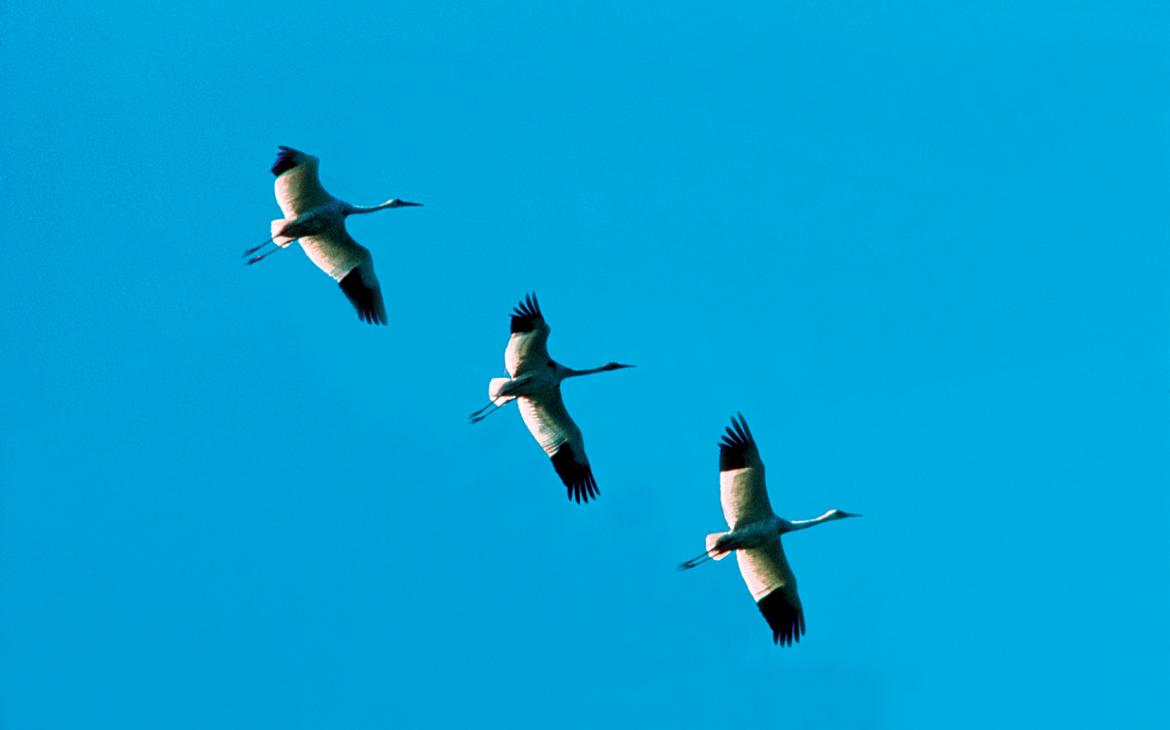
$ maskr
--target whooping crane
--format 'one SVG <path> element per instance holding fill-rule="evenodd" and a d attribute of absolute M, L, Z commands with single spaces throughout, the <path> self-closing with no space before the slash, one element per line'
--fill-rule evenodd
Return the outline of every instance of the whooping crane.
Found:
<path fill-rule="evenodd" d="M 505 353 L 505 368 L 511 378 L 493 378 L 489 385 L 489 403 L 469 417 L 470 422 L 477 423 L 512 400 L 516 400 L 526 426 L 550 458 L 555 469 L 567 489 L 569 498 L 579 503 L 600 495 L 585 452 L 582 433 L 566 411 L 559 386 L 565 379 L 634 366 L 612 362 L 589 370 L 574 370 L 551 360 L 547 350 L 547 340 L 550 332 L 534 293 L 529 295 L 515 308 L 511 318 L 511 335 Z"/>
<path fill-rule="evenodd" d="M 861 516 L 833 509 L 813 519 L 789 521 L 774 515 L 767 495 L 763 464 L 755 441 L 743 417 L 740 413 L 737 420 L 734 416 L 720 444 L 720 495 L 723 512 L 730 530 L 707 535 L 705 553 L 680 565 L 680 569 L 690 569 L 710 559 L 719 560 L 732 551 L 736 552 L 741 574 L 759 609 L 772 630 L 774 643 L 790 646 L 805 633 L 805 621 L 795 579 L 785 557 L 781 543 L 783 534 L 835 520 Z"/>
<path fill-rule="evenodd" d="M 250 266 L 299 239 L 303 251 L 318 267 L 339 282 L 339 286 L 355 307 L 361 320 L 372 324 L 387 324 L 385 306 L 369 250 L 357 243 L 346 231 L 345 220 L 348 215 L 369 213 L 392 208 L 418 206 L 422 204 L 393 199 L 372 207 L 355 206 L 335 198 L 322 187 L 318 177 L 319 158 L 286 146 L 279 146 L 278 157 L 270 171 L 276 176 L 275 195 L 285 218 L 272 221 L 270 239 L 244 252 L 244 257 L 253 256 L 247 262 Z M 276 247 L 259 255 L 252 256 L 271 243 Z"/>

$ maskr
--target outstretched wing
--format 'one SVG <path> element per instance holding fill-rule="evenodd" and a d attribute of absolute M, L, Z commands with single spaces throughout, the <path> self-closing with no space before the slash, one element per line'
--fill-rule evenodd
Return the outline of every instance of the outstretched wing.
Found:
<path fill-rule="evenodd" d="M 511 317 L 511 334 L 505 355 L 505 369 L 513 379 L 524 372 L 537 368 L 547 367 L 550 360 L 547 349 L 547 341 L 550 329 L 543 317 L 535 293 L 530 293 L 515 307 Z"/>
<path fill-rule="evenodd" d="M 276 199 L 285 218 L 293 219 L 306 211 L 319 207 L 331 201 L 333 197 L 324 190 L 318 178 L 319 158 L 286 146 L 279 146 L 278 158 L 270 170 L 276 175 L 275 188 Z"/>
<path fill-rule="evenodd" d="M 343 227 L 335 227 L 319 234 L 300 238 L 301 247 L 315 265 L 339 282 L 339 286 L 356 309 L 360 319 L 371 324 L 387 324 L 387 319 L 384 302 L 369 250 L 354 241 Z"/>
<path fill-rule="evenodd" d="M 797 591 L 795 578 L 785 557 L 779 535 L 775 535 L 760 547 L 736 550 L 736 554 L 741 574 L 759 609 L 773 632 L 774 643 L 789 646 L 805 633 L 805 622 L 803 610 Z"/>
<path fill-rule="evenodd" d="M 738 413 L 738 420 L 733 416 L 731 427 L 727 428 L 720 444 L 720 495 L 723 512 L 730 529 L 735 530 L 739 524 L 747 524 L 773 515 L 766 491 L 764 469 L 756 443 L 742 415 Z"/>
<path fill-rule="evenodd" d="M 533 397 L 523 396 L 517 399 L 522 417 L 528 429 L 551 459 L 554 467 L 568 491 L 568 497 L 580 504 L 598 496 L 599 492 L 584 449 L 584 441 L 580 430 L 569 415 L 564 405 L 559 388 L 550 394 Z"/>

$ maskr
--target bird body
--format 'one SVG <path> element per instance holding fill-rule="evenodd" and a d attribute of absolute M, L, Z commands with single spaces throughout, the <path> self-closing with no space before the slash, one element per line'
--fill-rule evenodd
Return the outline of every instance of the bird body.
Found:
<path fill-rule="evenodd" d="M 334 199 L 317 207 L 306 210 L 289 218 L 283 218 L 272 221 L 272 230 L 286 240 L 282 245 L 288 245 L 293 241 L 302 237 L 320 234 L 339 226 L 344 226 L 345 212 L 345 204 L 341 201 Z"/>
<path fill-rule="evenodd" d="M 583 459 L 584 440 L 579 428 L 569 416 L 564 406 L 560 390 L 561 381 L 571 376 L 571 370 L 550 360 L 545 368 L 535 368 L 496 385 L 496 399 L 517 400 L 523 421 L 537 441 L 550 457 L 554 457 L 561 447 L 567 444 L 577 443 Z M 492 389 L 489 385 L 489 397 Z"/>
<path fill-rule="evenodd" d="M 706 551 L 699 556 L 682 564 L 681 569 L 692 568 L 708 560 L 720 560 L 735 551 L 742 577 L 763 616 L 773 631 L 773 642 L 789 646 L 805 633 L 804 611 L 797 590 L 796 579 L 787 561 L 781 542 L 781 535 L 834 520 L 857 516 L 834 508 L 813 519 L 790 521 L 775 515 L 769 502 L 764 476 L 764 467 L 755 440 L 741 414 L 738 421 L 734 417 L 720 445 L 720 502 L 729 531 L 709 534 L 706 539 Z"/>
<path fill-rule="evenodd" d="M 583 435 L 567 411 L 561 393 L 560 384 L 567 379 L 631 366 L 612 362 L 594 369 L 576 370 L 562 365 L 549 358 L 547 341 L 550 330 L 542 315 L 535 295 L 528 295 L 515 309 L 511 318 L 511 334 L 505 353 L 505 368 L 510 378 L 493 378 L 489 384 L 489 403 L 469 417 L 472 423 L 478 422 L 513 400 L 517 401 L 524 424 L 549 457 L 567 489 L 569 498 L 579 502 L 585 502 L 599 494 L 592 470 L 585 452 Z"/>
<path fill-rule="evenodd" d="M 385 209 L 421 205 L 392 198 L 378 206 L 366 207 L 355 206 L 331 196 L 322 186 L 318 176 L 319 158 L 283 145 L 272 169 L 275 179 L 275 196 L 285 218 L 272 221 L 270 240 L 245 252 L 247 257 L 272 242 L 277 248 L 249 259 L 248 264 L 257 263 L 272 253 L 299 240 L 303 250 L 313 263 L 338 282 L 364 322 L 381 324 L 387 323 L 384 301 L 374 269 L 370 251 L 353 240 L 346 230 L 345 221 L 349 215 L 370 213 Z"/>
<path fill-rule="evenodd" d="M 753 522 L 739 525 L 736 529 L 723 532 L 712 533 L 708 536 L 711 541 L 709 550 L 718 554 L 711 556 L 716 560 L 721 559 L 731 552 L 737 550 L 758 548 L 762 546 L 775 537 L 783 533 L 783 520 L 773 515 Z"/>

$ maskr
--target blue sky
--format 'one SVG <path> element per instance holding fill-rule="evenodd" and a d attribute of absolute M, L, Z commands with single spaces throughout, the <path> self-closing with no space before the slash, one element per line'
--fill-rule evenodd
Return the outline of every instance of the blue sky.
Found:
<path fill-rule="evenodd" d="M 6 3 L 0 11 L 0 255 L 0 481 L 0 717 L 7 728 L 629 727 L 764 724 L 819 728 L 1158 727 L 1167 720 L 1170 380 L 1167 196 L 1170 192 L 1170 19 L 1161 3 L 987 2 L 960 9 L 927 2 L 623 3 L 242 3 L 161 9 L 157 3 Z M 720 521 L 715 441 L 733 411 L 746 413 L 768 466 L 773 505 L 793 519 L 838 507 L 867 515 L 787 539 L 809 621 L 806 639 L 789 652 L 776 649 L 732 562 L 676 573 Z M 294 251 L 246 269 L 238 257 L 278 215 L 268 171 L 278 143 L 318 154 L 329 191 L 358 205 L 400 196 L 427 206 L 352 220 L 350 232 L 373 250 L 392 325 L 364 326 L 332 283 Z M 581 368 L 617 359 L 640 367 L 566 384 L 566 403 L 584 430 L 603 497 L 589 508 L 574 507 L 514 410 L 466 426 L 501 367 L 510 307 L 529 289 L 539 292 L 558 361 Z"/>

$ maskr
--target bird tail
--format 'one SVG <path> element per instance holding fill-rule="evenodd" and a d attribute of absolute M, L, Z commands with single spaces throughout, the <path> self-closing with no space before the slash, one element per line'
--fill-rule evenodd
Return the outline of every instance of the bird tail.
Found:
<path fill-rule="evenodd" d="M 289 221 L 285 219 L 278 219 L 271 222 L 271 228 L 272 240 L 277 246 L 286 247 L 297 239 L 286 236 L 279 235 Z"/>
<path fill-rule="evenodd" d="M 515 399 L 515 396 L 506 395 L 502 395 L 501 392 L 506 385 L 513 381 L 509 378 L 492 378 L 489 384 L 489 398 L 497 407 L 502 406 Z"/>
<path fill-rule="evenodd" d="M 706 538 L 706 550 L 701 554 L 679 565 L 679 570 L 685 570 L 690 569 L 710 560 L 720 560 L 729 554 L 729 550 L 716 548 L 719 539 L 728 534 L 727 532 L 709 533 Z"/>
<path fill-rule="evenodd" d="M 713 560 L 721 560 L 729 554 L 729 550 L 719 550 L 716 546 L 720 538 L 727 534 L 727 532 L 717 532 L 706 535 L 706 543 L 707 553 Z"/>

